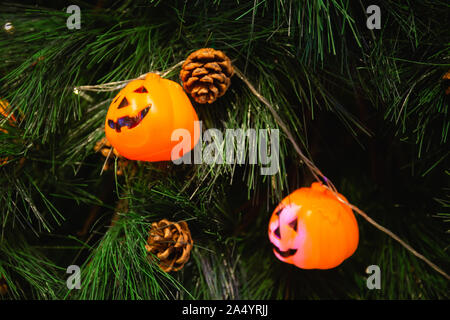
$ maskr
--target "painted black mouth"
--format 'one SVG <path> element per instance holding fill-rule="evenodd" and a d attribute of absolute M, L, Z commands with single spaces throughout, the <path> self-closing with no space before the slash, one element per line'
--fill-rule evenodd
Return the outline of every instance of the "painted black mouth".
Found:
<path fill-rule="evenodd" d="M 285 251 L 281 251 L 279 248 L 274 245 L 273 244 L 273 249 L 281 256 L 284 258 L 286 258 L 291 256 L 297 253 L 298 249 L 290 249 Z"/>
<path fill-rule="evenodd" d="M 129 128 L 130 129 L 135 127 L 140 124 L 140 123 L 148 113 L 151 107 L 151 105 L 149 105 L 138 113 L 138 115 L 134 117 L 125 116 L 120 118 L 115 122 L 112 120 L 108 120 L 108 124 L 111 128 L 116 130 L 116 132 L 121 132 L 121 128 L 125 126 Z"/>

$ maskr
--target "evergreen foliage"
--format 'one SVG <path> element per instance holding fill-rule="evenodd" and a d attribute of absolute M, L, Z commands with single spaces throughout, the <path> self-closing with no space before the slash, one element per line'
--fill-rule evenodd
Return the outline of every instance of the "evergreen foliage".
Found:
<path fill-rule="evenodd" d="M 81 8 L 82 25 L 80 30 L 67 30 L 67 4 L 41 0 L 23 4 L 0 2 L 0 24 L 13 23 L 14 32 L 0 31 L 0 99 L 9 102 L 18 123 L 2 119 L 0 125 L 6 132 L 0 134 L 0 159 L 9 159 L 0 168 L 0 270 L 10 289 L 3 299 L 437 299 L 449 298 L 447 280 L 357 215 L 361 239 L 355 255 L 333 270 L 303 270 L 276 260 L 267 236 L 267 226 L 271 213 L 279 201 L 297 188 L 310 185 L 313 179 L 284 134 L 280 131 L 280 171 L 274 176 L 259 175 L 260 165 L 140 163 L 134 174 L 128 166 L 123 176 L 102 169 L 104 158 L 93 150 L 97 141 L 103 137 L 106 111 L 117 91 L 73 93 L 76 86 L 132 79 L 151 71 L 165 71 L 199 48 L 210 47 L 224 51 L 266 99 L 270 101 L 304 151 L 351 202 L 397 234 L 438 265 L 448 271 L 449 164 L 449 99 L 443 90 L 441 76 L 450 69 L 450 3 L 444 0 L 372 1 L 329 0 L 251 1 L 220 0 L 208 1 L 70 1 Z M 211 105 L 193 104 L 205 128 L 279 129 L 271 113 L 235 75 L 227 93 Z M 187 221 L 195 242 L 190 261 L 180 272 L 166 274 L 146 257 L 145 246 L 150 223 L 162 219 Z M 365 8 L 377 3 L 382 11 L 382 30 L 367 30 Z M 366 289 L 366 266 L 378 264 L 382 271 L 382 290 Z M 66 289 L 66 267 L 75 264 L 82 268 L 82 290 Z M 179 83 L 178 67 L 166 76 Z"/>

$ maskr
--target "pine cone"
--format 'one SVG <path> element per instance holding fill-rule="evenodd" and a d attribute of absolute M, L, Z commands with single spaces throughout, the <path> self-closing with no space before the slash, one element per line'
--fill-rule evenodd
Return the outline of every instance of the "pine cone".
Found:
<path fill-rule="evenodd" d="M 219 97 L 225 94 L 230 84 L 230 79 L 234 73 L 234 70 L 230 59 L 221 51 L 215 50 L 211 48 L 203 48 L 191 53 L 183 64 L 180 73 L 180 77 L 183 83 L 184 89 L 193 97 L 195 101 L 202 104 L 207 103 L 211 104 Z"/>
<path fill-rule="evenodd" d="M 104 163 L 103 170 L 106 171 L 110 168 L 111 165 L 114 166 L 114 157 L 112 157 L 113 154 L 120 159 L 118 159 L 117 170 L 117 175 L 122 175 L 125 168 L 129 163 L 129 160 L 126 159 L 120 155 L 117 151 L 109 142 L 106 137 L 104 137 L 95 144 L 94 150 L 97 152 L 101 152 L 102 155 L 107 159 L 109 154 L 109 160 Z M 135 168 L 133 168 L 134 172 Z"/>
<path fill-rule="evenodd" d="M 176 223 L 164 219 L 156 223 L 152 223 L 152 227 L 149 232 L 148 243 L 145 247 L 148 252 L 154 255 L 159 259 L 159 266 L 164 272 L 176 271 L 180 270 L 189 259 L 191 250 L 193 245 L 193 241 L 187 223 L 183 221 Z M 152 259 L 152 255 L 148 256 Z"/>
<path fill-rule="evenodd" d="M 450 69 L 442 78 L 445 91 L 446 96 L 447 95 L 450 95 Z"/>

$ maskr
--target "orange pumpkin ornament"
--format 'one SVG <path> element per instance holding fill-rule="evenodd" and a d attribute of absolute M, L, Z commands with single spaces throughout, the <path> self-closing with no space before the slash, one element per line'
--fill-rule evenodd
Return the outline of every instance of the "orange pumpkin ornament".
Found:
<path fill-rule="evenodd" d="M 149 73 L 144 80 L 134 80 L 121 90 L 110 105 L 106 118 L 105 127 L 105 133 L 108 140 L 115 149 L 124 157 L 131 160 L 153 161 L 176 160 L 192 149 L 199 140 L 200 128 L 197 115 L 189 99 L 180 85 L 173 81 L 165 79 L 154 73 Z M 190 134 L 190 141 L 182 140 L 183 146 L 178 154 L 172 157 L 172 148 L 180 142 L 172 140 L 172 133 L 177 129 L 186 129 Z"/>
<path fill-rule="evenodd" d="M 320 183 L 316 182 L 310 186 L 298 189 L 282 200 L 273 213 L 269 223 L 269 238 L 274 247 L 273 251 L 276 257 L 284 262 L 293 264 L 302 269 L 328 269 L 336 267 L 356 251 L 359 239 L 359 233 L 356 219 L 350 207 L 342 202 L 327 188 Z M 341 199 L 347 202 L 344 196 L 338 194 Z"/>

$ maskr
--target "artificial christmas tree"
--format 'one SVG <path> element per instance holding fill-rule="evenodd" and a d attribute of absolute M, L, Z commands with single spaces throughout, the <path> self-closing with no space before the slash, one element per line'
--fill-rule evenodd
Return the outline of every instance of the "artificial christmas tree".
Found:
<path fill-rule="evenodd" d="M 448 96 L 442 88 L 449 67 L 450 41 L 445 25 L 450 19 L 447 1 L 415 1 L 405 5 L 392 0 L 380 1 L 381 29 L 368 29 L 366 8 L 373 3 L 345 1 L 233 1 L 189 2 L 105 1 L 96 4 L 80 3 L 80 28 L 69 28 L 73 15 L 65 7 L 46 0 L 26 5 L 1 3 L 0 60 L 0 98 L 9 102 L 8 113 L 15 116 L 14 124 L 0 116 L 0 158 L 9 160 L 0 166 L 0 269 L 3 299 L 448 299 L 448 223 Z M 343 262 L 326 270 L 301 269 L 277 259 L 267 235 L 271 216 L 278 204 L 296 190 L 315 183 L 320 183 L 356 216 L 359 246 L 351 245 L 342 257 Z M 155 144 L 154 152 L 188 141 L 192 142 L 180 162 L 171 161 L 167 148 L 164 159 L 142 159 L 137 166 L 121 166 L 121 154 L 98 144 L 108 131 L 122 142 L 120 134 L 143 127 L 148 119 L 154 127 L 125 141 L 125 145 Z M 176 256 L 164 255 L 172 249 L 149 237 L 154 223 L 165 221 L 186 221 L 190 236 L 181 222 L 166 240 L 173 244 L 186 235 L 188 247 L 176 248 Z M 159 81 L 172 82 L 187 103 L 172 105 L 172 95 L 156 84 L 146 87 L 146 78 L 150 73 Z M 78 265 L 82 276 L 80 290 L 66 287 L 67 267 Z M 381 290 L 371 290 L 366 285 L 368 265 L 381 269 Z M 189 118 L 200 120 L 191 128 L 173 123 L 188 118 L 176 111 L 187 105 L 192 109 Z M 333 230 L 309 224 L 317 242 L 331 238 Z M 104 169 L 97 152 L 108 153 L 120 173 Z M 307 234 L 286 219 L 283 224 L 296 242 Z M 315 205 L 300 214 L 297 222 L 328 208 Z M 164 115 L 165 122 L 151 116 L 150 104 Z M 272 164 L 278 169 L 270 174 L 261 174 L 261 169 Z M 116 113 L 107 115 L 111 105 Z"/>

